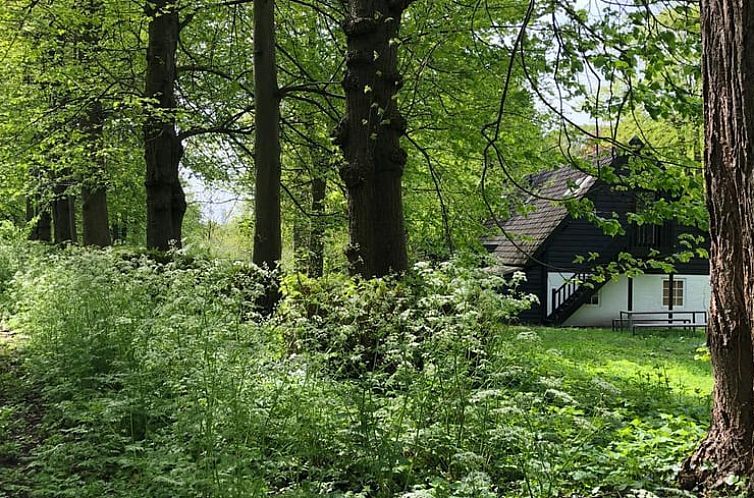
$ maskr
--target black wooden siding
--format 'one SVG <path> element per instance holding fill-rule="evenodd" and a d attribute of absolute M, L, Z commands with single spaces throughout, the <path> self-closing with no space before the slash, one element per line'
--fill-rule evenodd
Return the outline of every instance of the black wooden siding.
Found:
<path fill-rule="evenodd" d="M 630 252 L 637 256 L 641 256 L 629 246 L 630 234 L 612 237 L 604 233 L 602 229 L 587 220 L 573 218 L 569 215 L 551 235 L 537 256 L 538 260 L 550 265 L 553 271 L 565 271 L 580 272 L 587 271 L 591 267 L 606 264 L 614 260 L 618 252 Z M 609 186 L 602 184 L 592 188 L 587 197 L 593 202 L 596 210 L 602 217 L 609 217 L 615 212 L 626 232 L 630 232 L 634 226 L 627 223 L 627 214 L 634 211 L 634 195 L 630 192 L 615 192 Z M 678 274 L 704 275 L 709 273 L 709 264 L 707 259 L 697 257 L 686 263 L 678 263 L 674 265 Z M 682 233 L 700 234 L 699 230 L 682 227 L 666 227 L 671 231 L 668 235 L 675 240 Z M 590 253 L 596 253 L 600 256 L 595 260 L 589 261 Z M 681 246 L 676 243 L 675 251 L 682 250 Z M 582 257 L 584 261 L 577 263 L 577 257 Z"/>
<path fill-rule="evenodd" d="M 547 276 L 546 269 L 539 265 L 532 265 L 523 270 L 526 276 L 526 281 L 520 286 L 519 290 L 528 294 L 532 294 L 537 295 L 542 305 L 533 305 L 531 309 L 523 312 L 519 314 L 519 320 L 526 323 L 541 323 L 544 317 L 543 314 L 546 309 L 547 297 Z"/>
<path fill-rule="evenodd" d="M 607 263 L 613 259 L 615 253 L 626 248 L 627 240 L 625 236 L 618 236 L 614 237 L 604 234 L 603 230 L 589 221 L 582 219 L 576 219 L 569 216 L 550 237 L 541 254 L 541 260 L 560 271 L 568 271 L 579 272 L 594 266 Z M 605 184 L 593 187 L 587 196 L 594 204 L 596 210 L 602 217 L 611 217 L 613 212 L 618 214 L 621 224 L 625 225 L 627 213 L 633 209 L 633 195 L 626 192 L 614 192 Z M 597 253 L 601 256 L 597 259 L 589 262 L 590 253 Z M 574 262 L 580 255 L 585 260 L 580 263 Z"/>
<path fill-rule="evenodd" d="M 549 294 L 547 282 L 547 271 L 588 272 L 590 267 L 609 263 L 621 252 L 633 252 L 629 246 L 630 234 L 612 237 L 604 234 L 603 230 L 587 220 L 573 218 L 568 216 L 550 236 L 535 257 L 540 262 L 533 262 L 523 270 L 527 278 L 527 282 L 521 290 L 537 295 L 543 305 L 537 305 L 519 316 L 522 322 L 539 323 L 543 321 Z M 615 192 L 607 184 L 593 186 L 587 197 L 594 203 L 596 211 L 604 218 L 616 213 L 622 225 L 627 232 L 631 230 L 631 226 L 627 224 L 627 214 L 635 210 L 635 201 L 634 194 L 630 192 Z M 704 275 L 709 274 L 709 261 L 704 258 L 695 258 L 687 263 L 674 264 L 677 274 Z M 673 232 L 667 234 L 675 239 L 682 231 L 699 235 L 699 231 L 682 227 L 666 227 Z M 589 261 L 590 253 L 599 253 L 599 258 Z M 585 260 L 580 263 L 574 262 L 580 255 Z M 646 273 L 664 273 L 659 270 Z"/>

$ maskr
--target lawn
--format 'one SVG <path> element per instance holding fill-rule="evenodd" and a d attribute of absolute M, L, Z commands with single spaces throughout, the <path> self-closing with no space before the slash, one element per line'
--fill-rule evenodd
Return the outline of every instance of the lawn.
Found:
<path fill-rule="evenodd" d="M 668 380 L 674 390 L 684 394 L 695 393 L 709 395 L 713 386 L 710 363 L 702 360 L 704 353 L 697 350 L 706 344 L 703 332 L 694 333 L 675 330 L 652 332 L 647 331 L 633 336 L 630 332 L 601 329 L 552 328 L 538 328 L 537 332 L 541 338 L 541 353 L 559 368 L 575 373 L 600 375 L 607 378 L 625 380 L 656 377 Z"/>

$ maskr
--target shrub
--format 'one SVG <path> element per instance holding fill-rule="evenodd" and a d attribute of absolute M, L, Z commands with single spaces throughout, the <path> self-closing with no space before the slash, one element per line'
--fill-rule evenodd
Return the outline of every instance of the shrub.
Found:
<path fill-rule="evenodd" d="M 479 352 L 478 344 L 503 323 L 511 320 L 521 311 L 530 307 L 534 297 L 515 292 L 523 276 L 518 275 L 509 281 L 481 269 L 470 269 L 448 262 L 435 267 L 420 262 L 403 280 L 381 279 L 366 280 L 334 274 L 318 279 L 310 279 L 299 274 L 290 275 L 284 280 L 283 291 L 285 299 L 280 311 L 281 327 L 292 352 L 315 351 L 324 355 L 332 369 L 341 375 L 356 376 L 363 372 L 379 370 L 394 372 L 402 363 L 421 366 L 425 352 L 432 349 L 463 346 L 471 355 Z"/>

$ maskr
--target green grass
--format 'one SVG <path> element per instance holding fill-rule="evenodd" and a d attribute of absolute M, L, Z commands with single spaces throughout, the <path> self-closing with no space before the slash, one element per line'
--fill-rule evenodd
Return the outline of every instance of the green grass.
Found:
<path fill-rule="evenodd" d="M 705 344 L 704 334 L 700 332 L 662 331 L 632 335 L 628 332 L 623 332 L 600 329 L 553 328 L 540 328 L 536 329 L 542 340 L 541 347 L 545 355 L 550 355 L 550 361 L 569 372 L 599 375 L 618 380 L 630 380 L 639 377 L 653 377 L 659 374 L 666 377 L 674 389 L 683 394 L 697 393 L 708 395 L 713 389 L 710 362 L 700 360 L 698 349 Z"/>
<path fill-rule="evenodd" d="M 638 336 L 607 330 L 596 330 L 514 327 L 501 329 L 497 336 L 500 345 L 512 346 L 517 352 L 510 358 L 508 347 L 497 350 L 492 361 L 503 361 L 508 367 L 501 370 L 522 369 L 521 382 L 508 380 L 502 397 L 517 399 L 510 407 L 530 403 L 529 408 L 505 421 L 498 429 L 506 431 L 505 424 L 528 424 L 534 434 L 562 434 L 555 446 L 543 446 L 536 438 L 524 440 L 527 462 L 522 469 L 515 469 L 517 459 L 500 458 L 490 464 L 504 468 L 516 480 L 525 471 L 536 485 L 534 491 L 506 492 L 503 496 L 557 496 L 561 491 L 582 489 L 574 479 L 582 479 L 589 489 L 605 488 L 604 496 L 621 495 L 619 490 L 672 485 L 667 469 L 686 454 L 703 430 L 711 381 L 709 363 L 695 359 L 697 346 L 704 340 L 701 335 L 687 337 L 674 332 L 668 335 Z M 49 458 L 51 447 L 58 446 L 74 452 L 84 451 L 80 458 L 97 460 L 88 452 L 98 452 L 97 444 L 108 445 L 108 441 L 90 433 L 83 451 L 79 441 L 54 436 L 47 442 L 40 441 L 38 450 L 26 447 L 23 458 L 13 458 L 12 465 L 0 466 L 0 476 L 6 476 L 6 490 L 25 489 L 21 496 L 34 494 L 36 483 L 53 491 L 36 490 L 40 496 L 55 495 L 68 478 Z M 341 385 L 318 381 L 305 393 L 310 397 L 304 402 L 317 413 L 297 414 L 296 419 L 308 424 L 295 430 L 301 446 L 295 449 L 295 441 L 278 434 L 267 434 L 273 440 L 286 440 L 289 447 L 278 457 L 300 459 L 320 443 L 325 404 L 340 405 Z M 4 385 L 6 399 L 14 399 L 13 412 L 22 413 L 41 408 L 22 405 L 25 399 L 39 399 L 40 393 L 29 391 L 31 384 L 8 380 Z M 462 480 L 460 485 L 437 485 L 428 496 L 489 496 L 477 490 L 478 482 L 469 484 Z M 18 448 L 26 443 L 14 441 L 10 437 L 29 439 L 29 434 L 54 431 L 55 423 L 43 427 L 22 427 L 6 431 L 5 448 Z M 542 391 L 538 384 L 549 386 L 552 381 L 559 391 L 573 395 L 573 403 L 556 400 L 541 406 L 536 398 Z M 18 371 L 19 353 L 5 347 L 2 356 L 2 376 L 9 380 Z M 608 399 L 595 400 L 595 379 L 601 379 L 616 387 L 615 393 L 607 389 Z M 452 396 L 471 399 L 494 386 L 486 384 Z M 101 486 L 94 484 L 79 489 L 92 489 L 95 496 L 103 489 L 117 489 L 122 494 L 128 483 Z M 344 465 L 329 461 L 328 455 L 312 455 L 311 460 L 321 466 Z M 273 493 L 274 496 L 320 496 L 303 482 L 304 490 L 298 494 Z M 539 462 L 551 462 L 563 476 L 551 475 L 538 467 Z M 573 453 L 572 459 L 578 464 L 560 462 L 553 452 Z M 102 430 L 80 422 L 80 429 L 66 428 L 74 433 Z M 427 441 L 421 450 L 430 453 L 447 451 Z M 654 466 L 664 469 L 663 477 L 643 477 Z M 385 442 L 374 441 L 369 444 L 377 449 L 399 435 L 387 432 Z M 387 399 L 374 398 L 374 408 L 392 406 Z M 434 471 L 452 483 L 452 472 L 447 475 L 441 466 Z M 587 429 L 570 432 L 569 424 L 584 424 Z M 81 487 L 83 478 L 76 473 L 70 481 Z M 93 412 L 74 416 L 85 419 L 99 416 Z M 32 478 L 24 472 L 23 468 L 36 468 Z M 335 496 L 383 496 L 368 493 Z M 477 491 L 462 492 L 466 484 Z M 412 465 L 428 465 L 418 458 Z M 67 465 L 77 465 L 75 460 L 66 459 Z M 380 439 L 377 428 L 371 437 Z M 327 468 L 314 472 L 327 475 Z M 469 454 L 458 447 L 458 455 Z M 292 479 L 306 479 L 305 474 Z"/>

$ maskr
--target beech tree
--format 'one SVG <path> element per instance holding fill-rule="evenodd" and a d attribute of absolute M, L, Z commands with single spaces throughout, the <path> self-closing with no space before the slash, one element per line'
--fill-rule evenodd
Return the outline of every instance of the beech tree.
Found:
<path fill-rule="evenodd" d="M 53 232 L 57 243 L 78 241 L 77 219 L 83 221 L 83 242 L 87 245 L 104 246 L 110 243 L 107 198 L 108 179 L 103 167 L 107 148 L 103 135 L 106 115 L 103 101 L 111 99 L 116 82 L 101 69 L 104 42 L 105 4 L 102 0 L 72 0 L 45 4 L 31 3 L 27 11 L 39 16 L 35 21 L 32 17 L 20 15 L 15 20 L 21 32 L 15 41 L 24 47 L 21 61 L 23 86 L 30 94 L 16 112 L 20 113 L 19 122 L 34 123 L 34 130 L 25 143 L 21 131 L 16 141 L 20 143 L 16 154 L 11 153 L 12 161 L 27 162 L 27 219 L 30 223 L 30 239 L 47 240 Z M 82 217 L 75 211 L 78 205 L 82 206 Z M 12 10 L 15 16 L 23 12 Z"/>
<path fill-rule="evenodd" d="M 85 141 L 84 146 L 87 164 L 82 175 L 81 184 L 83 244 L 102 247 L 110 245 L 111 241 L 108 212 L 107 195 L 103 157 L 103 131 L 105 124 L 105 112 L 99 96 L 90 96 L 81 122 L 81 130 Z M 86 15 L 82 20 L 82 26 L 77 49 L 77 58 L 82 67 L 95 79 L 100 74 L 93 60 L 99 53 L 98 41 L 102 34 L 101 29 L 103 13 L 103 3 L 99 0 L 84 0 L 78 6 Z"/>
<path fill-rule="evenodd" d="M 104 113 L 101 102 L 94 100 L 87 110 L 85 118 L 82 124 L 83 131 L 88 137 L 88 142 L 85 146 L 90 163 L 87 174 L 81 181 L 83 244 L 101 247 L 111 245 L 111 239 L 108 212 L 107 195 L 107 187 L 104 179 L 105 175 L 102 154 L 102 145 L 104 122 Z"/>
<path fill-rule="evenodd" d="M 57 179 L 53 190 L 55 197 L 53 203 L 52 217 L 54 230 L 54 243 L 59 244 L 78 241 L 78 237 L 76 221 L 76 208 L 75 197 L 70 193 L 73 187 L 70 175 L 70 170 L 64 170 L 62 177 Z"/>
<path fill-rule="evenodd" d="M 256 113 L 255 117 L 256 127 L 255 158 L 256 171 L 255 206 L 255 228 L 253 258 L 254 264 L 272 269 L 276 267 L 282 255 L 280 193 L 281 169 L 280 160 L 280 92 L 278 86 L 275 47 L 275 0 L 254 0 L 254 63 Z"/>

